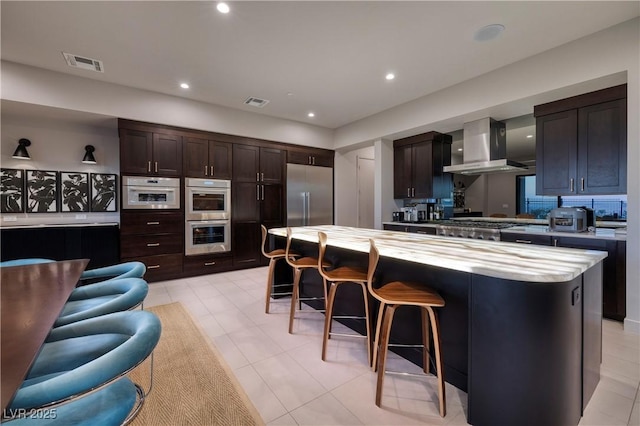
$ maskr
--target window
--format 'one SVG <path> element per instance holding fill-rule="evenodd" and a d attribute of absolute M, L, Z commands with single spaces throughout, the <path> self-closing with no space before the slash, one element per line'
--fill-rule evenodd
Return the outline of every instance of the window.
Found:
<path fill-rule="evenodd" d="M 606 220 L 626 220 L 627 216 L 627 195 L 581 196 L 540 196 L 536 195 L 536 175 L 516 176 L 516 213 L 530 213 L 535 215 L 539 219 L 545 219 L 552 208 L 561 207 L 585 207 L 593 209 L 595 214 L 596 218 Z"/>

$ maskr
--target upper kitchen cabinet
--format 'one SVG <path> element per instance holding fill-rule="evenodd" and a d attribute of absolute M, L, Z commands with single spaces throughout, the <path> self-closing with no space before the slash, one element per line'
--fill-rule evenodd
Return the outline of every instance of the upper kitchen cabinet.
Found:
<path fill-rule="evenodd" d="M 232 175 L 232 144 L 227 142 L 223 142 L 190 137 L 185 137 L 183 141 L 184 151 L 184 177 L 225 179 L 231 179 Z"/>
<path fill-rule="evenodd" d="M 626 194 L 627 143 L 626 139 L 627 129 L 626 84 L 533 107 L 536 120 L 536 191 L 538 195 L 593 195 Z"/>
<path fill-rule="evenodd" d="M 334 166 L 334 152 L 329 150 L 317 149 L 296 149 L 287 149 L 287 163 L 307 165 L 317 166 L 332 167 Z"/>
<path fill-rule="evenodd" d="M 181 177 L 182 173 L 182 137 L 176 135 L 151 132 L 124 128 L 119 128 L 120 140 L 120 168 L 122 174 Z"/>
<path fill-rule="evenodd" d="M 443 171 L 443 167 L 451 164 L 451 136 L 435 132 L 430 132 L 414 136 L 394 141 L 394 199 L 400 199 L 413 198 L 417 199 L 426 198 L 450 198 L 452 189 L 452 175 Z"/>

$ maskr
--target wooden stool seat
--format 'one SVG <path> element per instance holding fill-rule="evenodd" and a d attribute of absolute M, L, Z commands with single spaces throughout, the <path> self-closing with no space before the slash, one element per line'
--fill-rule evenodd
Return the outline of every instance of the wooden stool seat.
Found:
<path fill-rule="evenodd" d="M 369 365 L 371 365 L 371 343 L 369 331 L 370 327 L 369 320 L 369 308 L 367 286 L 368 270 L 355 266 L 341 266 L 334 269 L 326 269 L 324 258 L 326 251 L 326 245 L 327 237 L 325 233 L 319 231 L 318 235 L 319 243 L 319 255 L 318 270 L 325 281 L 330 284 L 326 306 L 325 321 L 323 337 L 322 356 L 322 360 L 326 361 L 326 353 L 328 341 L 333 333 L 331 332 L 332 324 L 332 320 L 336 318 L 364 320 L 366 333 L 365 336 L 358 334 L 339 334 L 339 336 L 365 338 Z M 345 283 L 354 283 L 360 285 L 362 290 L 365 312 L 365 316 L 347 316 L 333 317 L 333 308 L 338 286 Z"/>
<path fill-rule="evenodd" d="M 294 270 L 294 278 L 293 287 L 291 295 L 291 304 L 289 320 L 289 333 L 293 334 L 293 323 L 295 318 L 296 306 L 301 305 L 301 301 L 310 300 L 323 300 L 326 309 L 327 293 L 326 282 L 323 276 L 323 297 L 312 297 L 300 298 L 300 282 L 303 271 L 309 269 L 317 269 L 319 264 L 319 258 L 308 256 L 297 258 L 291 255 L 292 232 L 290 227 L 287 227 L 287 240 L 284 258 L 287 262 Z M 331 267 L 330 262 L 322 261 L 323 267 Z"/>
<path fill-rule="evenodd" d="M 380 303 L 373 347 L 373 367 L 378 373 L 375 402 L 377 406 L 381 405 L 382 394 L 386 360 L 392 323 L 396 309 L 402 306 L 412 306 L 419 307 L 421 312 L 422 324 L 423 372 L 429 373 L 430 356 L 429 349 L 429 328 L 433 335 L 435 366 L 436 374 L 438 379 L 439 411 L 443 418 L 446 414 L 446 400 L 441 355 L 441 341 L 438 320 L 433 308 L 444 307 L 446 303 L 439 294 L 434 290 L 421 283 L 400 281 L 395 281 L 387 283 L 378 288 L 373 288 L 373 275 L 379 259 L 379 253 L 373 240 L 370 240 L 369 267 L 367 286 L 371 295 L 377 299 Z"/>
<path fill-rule="evenodd" d="M 284 258 L 284 257 L 286 254 L 286 250 L 284 249 L 277 249 L 267 252 L 264 253 L 265 256 L 271 259 L 276 258 Z"/>

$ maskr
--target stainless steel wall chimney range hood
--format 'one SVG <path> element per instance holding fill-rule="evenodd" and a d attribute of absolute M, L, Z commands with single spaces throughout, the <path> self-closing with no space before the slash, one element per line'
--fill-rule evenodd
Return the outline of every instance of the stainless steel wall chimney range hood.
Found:
<path fill-rule="evenodd" d="M 524 170 L 528 168 L 526 165 L 506 159 L 506 127 L 504 122 L 500 122 L 488 117 L 483 119 L 463 124 L 463 163 L 444 167 L 443 172 L 463 174 L 474 174 L 491 173 Z"/>

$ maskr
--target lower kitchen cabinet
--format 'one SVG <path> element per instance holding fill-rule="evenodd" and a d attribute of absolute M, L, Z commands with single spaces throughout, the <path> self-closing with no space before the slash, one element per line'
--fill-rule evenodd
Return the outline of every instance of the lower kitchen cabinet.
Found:
<path fill-rule="evenodd" d="M 512 242 L 526 244 L 544 245 L 549 246 L 553 245 L 552 237 L 545 235 L 523 234 L 512 233 L 502 232 L 500 237 L 500 241 L 507 242 Z"/>
<path fill-rule="evenodd" d="M 256 222 L 240 222 L 232 224 L 232 241 L 233 263 L 234 267 L 239 268 L 244 268 L 260 266 L 262 261 L 263 256 L 261 252 L 261 235 L 260 224 Z"/>
<path fill-rule="evenodd" d="M 383 227 L 384 230 L 387 230 L 399 232 L 405 232 L 422 234 L 429 235 L 436 235 L 436 228 L 434 227 L 417 226 L 413 226 L 405 224 L 397 224 L 399 225 L 391 224 L 384 224 Z"/>
<path fill-rule="evenodd" d="M 180 277 L 183 271 L 184 243 L 184 214 L 180 211 L 166 211 L 162 212 L 150 211 L 122 211 L 121 216 L 121 226 L 120 251 L 121 261 L 139 261 L 145 264 L 147 271 L 144 278 L 148 281 L 156 281 Z"/>
<path fill-rule="evenodd" d="M 83 226 L 79 225 L 63 226 L 51 226 L 5 228 L 1 228 L 1 261 L 25 258 L 44 258 L 58 261 L 72 259 L 85 258 L 89 259 L 88 269 L 112 265 L 119 262 L 119 232 L 117 223 L 112 225 L 99 225 Z"/>
<path fill-rule="evenodd" d="M 203 275 L 225 271 L 233 269 L 233 259 L 231 254 L 226 253 L 224 254 L 211 254 L 188 256 L 184 256 L 183 267 L 183 271 L 185 276 Z"/>

